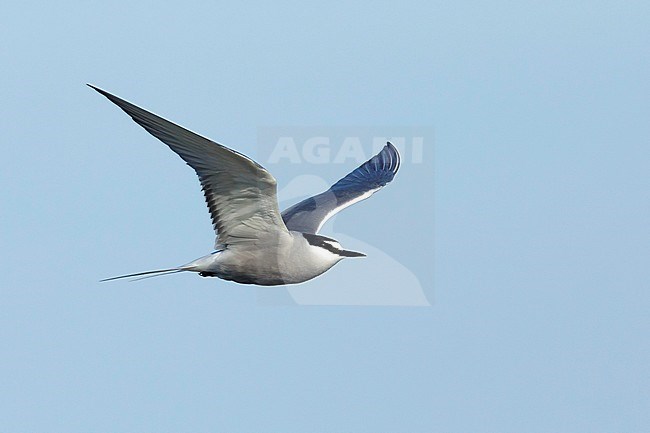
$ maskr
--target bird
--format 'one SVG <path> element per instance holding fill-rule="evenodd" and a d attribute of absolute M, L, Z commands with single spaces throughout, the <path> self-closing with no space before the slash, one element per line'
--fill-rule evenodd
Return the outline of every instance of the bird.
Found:
<path fill-rule="evenodd" d="M 374 156 L 331 186 L 328 190 L 303 200 L 280 213 L 278 204 L 276 179 L 262 166 L 243 154 L 188 130 L 93 85 L 87 85 L 115 104 L 139 125 L 181 157 L 197 174 L 205 197 L 216 236 L 213 252 L 181 266 L 117 276 L 100 280 L 107 281 L 127 278 L 139 279 L 182 272 L 194 272 L 203 277 L 216 277 L 242 284 L 269 286 L 297 284 L 310 280 L 326 272 L 343 259 L 365 257 L 364 253 L 344 249 L 336 239 L 317 234 L 328 219 L 345 208 L 369 197 L 393 180 L 400 166 L 400 153 L 390 141 Z"/>

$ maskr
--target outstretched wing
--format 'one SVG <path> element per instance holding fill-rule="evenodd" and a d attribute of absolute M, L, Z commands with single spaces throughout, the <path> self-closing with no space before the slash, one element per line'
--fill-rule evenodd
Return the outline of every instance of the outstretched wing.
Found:
<path fill-rule="evenodd" d="M 257 240 L 261 233 L 277 230 L 287 231 L 278 209 L 276 180 L 268 171 L 251 159 L 233 150 L 194 133 L 96 87 L 89 85 L 123 110 L 137 123 L 158 139 L 167 145 L 195 170 L 199 178 L 212 219 L 213 226 L 217 237 L 214 247 L 218 248 L 232 244 Z"/>
<path fill-rule="evenodd" d="M 281 216 L 289 230 L 305 233 L 317 233 L 325 222 L 331 217 L 343 209 L 351 205 L 367 198 L 387 184 L 392 181 L 400 166 L 400 154 L 389 141 L 384 148 L 376 155 L 333 185 L 330 189 L 322 193 L 304 200 L 284 211 Z"/>

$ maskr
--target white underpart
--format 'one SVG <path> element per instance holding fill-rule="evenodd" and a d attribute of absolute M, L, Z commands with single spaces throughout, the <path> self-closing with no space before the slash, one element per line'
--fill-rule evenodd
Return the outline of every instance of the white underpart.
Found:
<path fill-rule="evenodd" d="M 322 264 L 336 262 L 342 259 L 343 257 L 332 252 L 323 247 L 313 246 L 312 249 L 319 258 L 319 262 L 324 263 Z"/>
<path fill-rule="evenodd" d="M 380 187 L 368 191 L 357 197 L 333 209 L 327 213 L 325 217 L 320 223 L 318 227 L 317 232 L 319 232 L 322 227 L 325 223 L 328 220 L 334 215 L 344 209 L 350 206 L 363 200 L 368 198 L 382 187 Z"/>

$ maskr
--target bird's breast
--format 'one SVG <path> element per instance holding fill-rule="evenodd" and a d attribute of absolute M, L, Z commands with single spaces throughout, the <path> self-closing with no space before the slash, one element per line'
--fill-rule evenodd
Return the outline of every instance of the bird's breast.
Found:
<path fill-rule="evenodd" d="M 329 254 L 323 249 L 311 246 L 298 234 L 275 242 L 238 244 L 227 248 L 223 251 L 215 254 L 215 258 L 208 271 L 213 272 L 221 278 L 244 284 L 273 285 L 295 284 L 309 280 L 321 274 L 329 269 L 340 260 Z"/>

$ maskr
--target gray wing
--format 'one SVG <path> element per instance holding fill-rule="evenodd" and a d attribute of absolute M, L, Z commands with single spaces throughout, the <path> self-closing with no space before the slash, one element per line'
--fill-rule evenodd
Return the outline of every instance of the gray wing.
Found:
<path fill-rule="evenodd" d="M 389 141 L 384 148 L 376 155 L 333 185 L 330 189 L 322 193 L 304 200 L 284 211 L 281 216 L 289 230 L 305 233 L 317 233 L 325 222 L 331 217 L 343 209 L 369 197 L 388 183 L 392 181 L 400 166 L 400 154 Z"/>
<path fill-rule="evenodd" d="M 137 123 L 158 139 L 167 145 L 195 170 L 199 178 L 212 219 L 213 227 L 217 236 L 215 247 L 220 248 L 231 244 L 254 241 L 263 233 L 275 230 L 287 231 L 278 209 L 276 180 L 267 170 L 249 158 L 224 146 L 196 134 L 98 88 L 89 85 L 123 110 Z"/>

